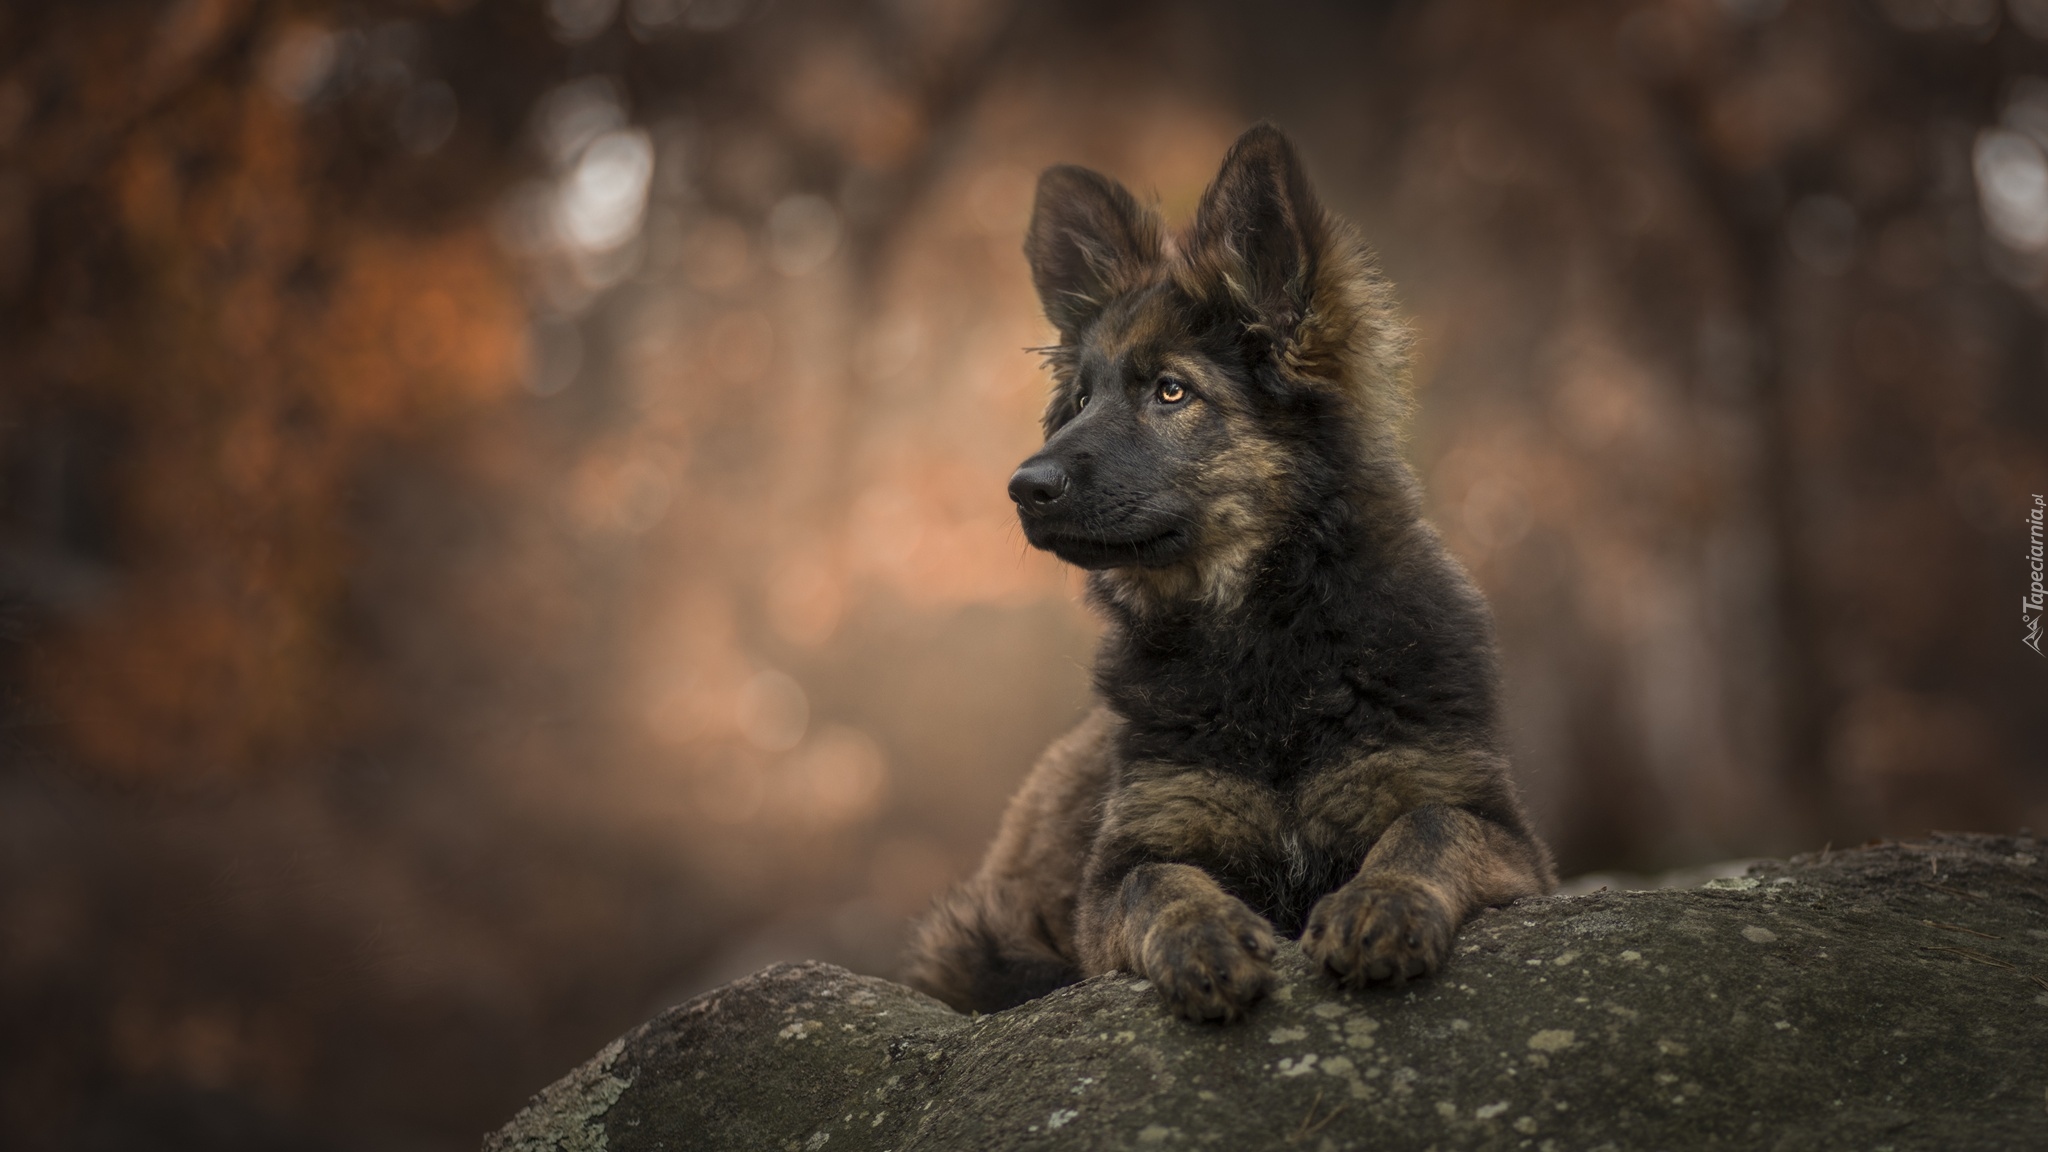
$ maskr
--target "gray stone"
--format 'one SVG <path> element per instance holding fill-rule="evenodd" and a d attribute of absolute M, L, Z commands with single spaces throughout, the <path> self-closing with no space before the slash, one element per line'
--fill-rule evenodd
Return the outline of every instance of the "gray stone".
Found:
<path fill-rule="evenodd" d="M 1197 1025 L 1169 1017 L 1141 979 L 1100 977 L 998 1015 L 966 1018 L 907 988 L 820 963 L 778 965 L 682 1004 L 633 1031 L 553 1086 L 484 1144 L 488 1152 L 685 1150 L 1306 1149 L 1943 1149 L 2048 1148 L 2048 844 L 2031 837 L 1948 836 L 1757 864 L 1745 875 L 1690 890 L 1607 892 L 1529 900 L 1479 916 L 1464 928 L 1441 975 L 1403 988 L 1347 993 L 1308 970 L 1298 949 L 1283 947 L 1276 993 L 1237 1026 Z"/>

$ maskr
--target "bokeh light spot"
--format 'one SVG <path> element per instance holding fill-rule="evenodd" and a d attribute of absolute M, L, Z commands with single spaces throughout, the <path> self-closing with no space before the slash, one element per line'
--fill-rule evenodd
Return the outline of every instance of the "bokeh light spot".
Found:
<path fill-rule="evenodd" d="M 1989 128 L 1978 135 L 1972 155 L 1982 212 L 1993 234 L 2010 247 L 2031 253 L 2048 245 L 2048 157 L 2044 157 L 2041 146 L 2024 134 L 2004 128 Z"/>
<path fill-rule="evenodd" d="M 326 28 L 308 23 L 296 23 L 288 26 L 277 38 L 262 60 L 262 75 L 267 86 L 280 97 L 294 104 L 306 103 L 318 96 L 334 72 L 338 54 L 337 38 Z"/>
<path fill-rule="evenodd" d="M 813 825 L 834 826 L 860 822 L 874 816 L 880 805 L 887 775 L 885 759 L 875 741 L 859 729 L 837 724 L 828 726 L 791 758 L 782 781 L 787 798 L 787 808 L 802 820 Z"/>
<path fill-rule="evenodd" d="M 795 748 L 803 739 L 808 727 L 810 714 L 808 697 L 801 685 L 786 673 L 771 669 L 759 672 L 742 687 L 736 698 L 735 721 L 741 734 L 747 741 L 763 751 L 782 752 Z"/>
<path fill-rule="evenodd" d="M 581 248 L 599 251 L 618 248 L 637 233 L 643 216 L 653 165 L 653 149 L 647 133 L 636 128 L 610 131 L 594 140 L 586 149 L 562 187 L 557 216 L 566 238 Z"/>
<path fill-rule="evenodd" d="M 574 161 L 590 143 L 605 133 L 624 127 L 627 121 L 622 95 L 615 79 L 605 75 L 593 75 L 557 86 L 537 101 L 534 114 L 534 133 L 545 155 L 559 167 L 565 167 Z"/>
<path fill-rule="evenodd" d="M 768 246 L 770 263 L 779 273 L 792 278 L 806 276 L 822 267 L 838 250 L 841 232 L 838 213 L 824 197 L 808 194 L 788 196 L 776 204 L 767 221 Z"/>
<path fill-rule="evenodd" d="M 567 43 L 576 43 L 592 39 L 603 32 L 612 24 L 618 9 L 618 0 L 547 0 L 547 10 L 552 30 L 558 38 Z"/>

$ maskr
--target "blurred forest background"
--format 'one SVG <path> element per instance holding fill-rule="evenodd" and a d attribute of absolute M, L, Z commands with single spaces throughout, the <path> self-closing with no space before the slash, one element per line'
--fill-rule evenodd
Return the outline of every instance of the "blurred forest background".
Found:
<path fill-rule="evenodd" d="M 1566 869 L 1649 869 L 1944 828 L 2048 828 L 2048 663 L 2023 646 L 2028 508 L 2048 476 L 2048 0 L 1594 0 L 1266 5 L 909 0 L 529 0 L 499 3 L 101 0 L 0 6 L 0 1136 L 7 1149 L 460 1149 L 614 1034 L 673 1001 L 772 960 L 809 955 L 887 973 L 907 918 L 972 863 L 1034 753 L 1082 711 L 1093 630 L 1071 577 L 1021 544 L 1003 482 L 1034 443 L 1046 337 L 1019 250 L 1036 171 L 1061 160 L 1098 166 L 1185 217 L 1231 138 L 1261 115 L 1294 133 L 1327 199 L 1377 242 L 1419 328 L 1417 462 L 1439 523 L 1498 611 L 1522 787 Z"/>

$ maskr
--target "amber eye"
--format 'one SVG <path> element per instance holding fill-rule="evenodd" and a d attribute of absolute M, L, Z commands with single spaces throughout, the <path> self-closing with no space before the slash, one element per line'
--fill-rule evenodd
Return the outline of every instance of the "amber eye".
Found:
<path fill-rule="evenodd" d="M 1179 380 L 1167 376 L 1160 381 L 1157 388 L 1157 397 L 1162 403 L 1173 404 L 1180 402 L 1186 397 L 1186 390 Z"/>

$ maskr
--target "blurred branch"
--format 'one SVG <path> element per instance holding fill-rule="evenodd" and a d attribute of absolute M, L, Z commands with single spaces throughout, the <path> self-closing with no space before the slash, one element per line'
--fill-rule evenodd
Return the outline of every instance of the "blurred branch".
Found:
<path fill-rule="evenodd" d="M 884 209 L 855 237 L 854 256 L 860 299 L 871 302 L 880 299 L 871 289 L 885 272 L 888 255 L 919 209 L 925 206 L 937 181 L 944 174 L 986 91 L 999 77 L 1003 60 L 1017 47 L 1016 29 L 1031 6 L 1011 0 L 1005 0 L 981 37 L 966 51 L 940 69 L 921 94 L 930 125 L 911 163 L 901 172 Z"/>

